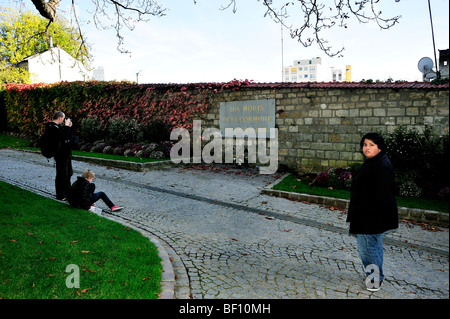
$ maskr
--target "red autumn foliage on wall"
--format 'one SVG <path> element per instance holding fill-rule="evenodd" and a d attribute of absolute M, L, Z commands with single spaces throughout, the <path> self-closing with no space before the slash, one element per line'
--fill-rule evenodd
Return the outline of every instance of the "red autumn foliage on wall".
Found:
<path fill-rule="evenodd" d="M 217 93 L 227 89 L 236 90 L 249 84 L 249 81 L 234 80 L 226 83 L 185 84 L 139 84 L 123 82 L 61 82 L 53 84 L 12 84 L 6 85 L 4 95 L 8 128 L 10 130 L 31 137 L 39 136 L 42 132 L 45 123 L 51 119 L 52 114 L 58 110 L 62 111 L 74 121 L 79 123 L 82 119 L 91 116 L 95 117 L 105 124 L 110 120 L 118 117 L 127 118 L 132 118 L 142 124 L 150 123 L 157 120 L 174 127 L 181 127 L 190 128 L 194 118 L 206 112 Z"/>

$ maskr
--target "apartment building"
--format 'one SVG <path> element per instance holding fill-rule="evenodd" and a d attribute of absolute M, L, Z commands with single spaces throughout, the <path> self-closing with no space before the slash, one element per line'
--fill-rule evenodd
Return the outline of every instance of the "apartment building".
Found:
<path fill-rule="evenodd" d="M 300 60 L 295 60 L 292 65 L 283 68 L 283 78 L 284 82 L 330 82 L 334 81 L 341 82 L 345 81 L 350 82 L 351 80 L 351 65 L 339 66 L 335 66 L 325 65 L 320 57 L 316 57 L 316 58 Z"/>

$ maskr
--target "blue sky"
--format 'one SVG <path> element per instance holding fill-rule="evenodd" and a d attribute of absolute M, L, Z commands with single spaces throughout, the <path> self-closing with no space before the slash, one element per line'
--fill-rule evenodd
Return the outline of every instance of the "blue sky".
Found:
<path fill-rule="evenodd" d="M 100 31 L 94 28 L 92 24 L 83 26 L 88 42 L 92 43 L 93 67 L 104 66 L 106 80 L 136 80 L 136 73 L 140 71 L 139 83 L 174 83 L 219 82 L 237 79 L 248 79 L 257 82 L 278 82 L 282 81 L 281 26 L 264 16 L 265 10 L 262 4 L 255 0 L 238 0 L 238 10 L 235 14 L 231 10 L 221 11 L 220 6 L 226 4 L 228 0 L 198 0 L 196 5 L 190 0 L 163 0 L 168 8 L 167 15 L 161 18 L 152 18 L 150 22 L 138 24 L 133 31 L 125 31 L 125 46 L 132 54 L 121 54 L 116 49 L 117 41 L 113 30 Z M 384 80 L 389 79 L 415 81 L 422 78 L 416 66 L 420 58 L 427 56 L 434 60 L 430 21 L 427 0 L 381 0 L 380 8 L 386 16 L 401 15 L 400 23 L 388 30 L 382 30 L 375 24 L 351 23 L 348 29 L 340 29 L 328 33 L 328 38 L 335 48 L 345 47 L 343 58 L 329 58 L 315 46 L 306 48 L 290 38 L 288 32 L 284 30 L 284 66 L 290 65 L 295 60 L 322 57 L 325 63 L 333 65 L 352 65 L 352 81 L 364 79 Z M 449 0 L 431 0 L 436 45 L 436 49 L 449 49 Z M 81 18 L 86 22 L 88 14 L 85 10 L 91 2 L 83 0 L 80 9 Z M 61 7 L 69 5 L 69 0 L 61 0 Z M 7 0 L 0 0 L 0 4 L 6 4 Z"/>

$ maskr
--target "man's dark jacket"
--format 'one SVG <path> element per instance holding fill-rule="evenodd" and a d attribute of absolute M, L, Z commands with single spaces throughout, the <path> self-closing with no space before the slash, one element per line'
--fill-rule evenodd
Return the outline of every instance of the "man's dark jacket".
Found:
<path fill-rule="evenodd" d="M 347 220 L 350 224 L 349 234 L 378 234 L 398 228 L 398 210 L 395 198 L 394 183 L 394 173 L 392 164 L 386 154 L 383 151 L 372 158 L 366 159 L 360 169 L 352 179 L 351 192 L 351 196 Z"/>
<path fill-rule="evenodd" d="M 71 189 L 70 195 L 68 200 L 71 206 L 78 208 L 84 209 L 88 210 L 93 203 L 92 196 L 95 190 L 95 184 L 90 182 L 82 177 L 77 177 L 77 180 L 72 184 Z"/>
<path fill-rule="evenodd" d="M 70 158 L 72 154 L 72 147 L 74 144 L 74 137 L 71 128 L 67 126 L 60 126 L 51 121 L 46 124 L 46 129 L 49 133 L 51 144 L 54 145 L 54 155 L 55 159 L 64 158 Z"/>

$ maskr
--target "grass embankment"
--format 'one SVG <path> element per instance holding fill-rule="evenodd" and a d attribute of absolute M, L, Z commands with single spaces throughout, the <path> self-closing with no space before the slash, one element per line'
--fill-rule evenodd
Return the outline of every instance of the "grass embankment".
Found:
<path fill-rule="evenodd" d="M 161 273 L 162 269 L 157 249 L 151 241 L 134 230 L 90 212 L 73 208 L 65 204 L 30 192 L 0 181 L 0 298 L 13 299 L 47 299 L 60 298 L 65 299 L 96 298 L 101 299 L 144 298 L 157 299 L 160 292 Z M 77 267 L 79 274 L 79 287 L 77 287 Z"/>

